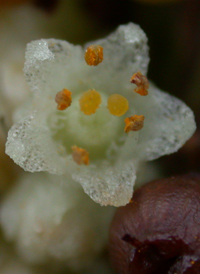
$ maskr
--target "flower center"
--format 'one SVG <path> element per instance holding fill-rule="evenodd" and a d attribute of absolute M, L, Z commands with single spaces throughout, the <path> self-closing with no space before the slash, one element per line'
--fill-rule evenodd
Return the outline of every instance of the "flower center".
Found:
<path fill-rule="evenodd" d="M 78 94 L 72 98 L 72 103 L 70 107 L 64 112 L 57 112 L 56 115 L 57 117 L 56 122 L 52 123 L 50 120 L 50 128 L 53 129 L 54 138 L 63 144 L 66 149 L 68 153 L 71 153 L 71 147 L 75 145 L 76 146 L 81 147 L 85 149 L 89 152 L 90 159 L 97 159 L 105 156 L 107 148 L 109 147 L 112 142 L 118 143 L 119 138 L 125 135 L 124 130 L 124 119 L 110 114 L 107 105 L 108 96 L 104 92 L 99 92 L 102 101 L 101 106 L 97 109 L 95 113 L 91 115 L 86 115 L 81 111 L 80 106 L 80 94 Z"/>
<path fill-rule="evenodd" d="M 120 118 L 129 110 L 129 102 L 125 97 L 119 94 L 113 94 L 108 97 L 105 93 L 96 91 L 95 89 L 90 89 L 72 98 L 72 92 L 65 88 L 56 94 L 55 101 L 57 104 L 57 109 L 62 111 L 67 110 L 66 112 L 62 113 L 57 112 L 53 117 L 49 117 L 49 123 L 53 133 L 53 138 L 62 144 L 65 148 L 67 153 L 71 154 L 74 161 L 78 164 L 89 165 L 90 160 L 96 160 L 105 156 L 111 160 L 115 159 L 117 154 L 121 153 L 119 148 L 123 143 L 129 152 L 130 140 L 133 134 L 129 134 L 128 139 L 124 135 L 124 131 L 127 135 L 130 131 L 138 131 L 142 129 L 144 121 L 144 115 L 133 115 L 124 119 Z M 85 56 L 86 63 L 91 66 L 97 66 L 103 61 L 103 48 L 98 45 L 91 45 L 86 49 Z M 137 86 L 134 91 L 143 96 L 147 96 L 149 84 L 147 78 L 139 72 L 137 72 L 129 80 Z M 136 144 L 138 135 L 134 133 L 135 140 L 133 144 Z M 123 153 L 123 155 L 127 155 L 130 153 Z M 134 108 L 130 109 L 134 112 Z"/>

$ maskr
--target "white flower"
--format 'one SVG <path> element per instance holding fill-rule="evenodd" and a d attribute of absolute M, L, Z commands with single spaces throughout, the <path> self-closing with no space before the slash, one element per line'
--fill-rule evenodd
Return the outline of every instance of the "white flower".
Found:
<path fill-rule="evenodd" d="M 84 59 L 84 51 L 81 46 L 75 46 L 67 42 L 53 39 L 35 41 L 27 45 L 25 66 L 24 70 L 27 82 L 33 92 L 33 98 L 15 115 L 22 118 L 9 130 L 6 152 L 13 160 L 27 171 L 33 172 L 40 171 L 47 171 L 54 174 L 65 174 L 66 178 L 72 178 L 83 186 L 85 192 L 95 201 L 103 205 L 109 205 L 120 206 L 128 203 L 132 195 L 138 164 L 142 161 L 152 160 L 164 155 L 177 151 L 195 131 L 195 125 L 193 113 L 184 103 L 170 95 L 160 91 L 151 83 L 148 96 L 141 96 L 133 91 L 134 87 L 129 80 L 133 74 L 139 71 L 145 76 L 149 60 L 148 53 L 147 39 L 145 33 L 136 24 L 131 23 L 121 26 L 113 33 L 105 39 L 98 40 L 94 43 L 104 48 L 104 60 L 96 67 L 88 66 Z M 86 115 L 80 110 L 79 101 L 82 94 L 89 89 L 95 89 L 101 95 L 102 103 L 94 115 Z M 108 97 L 113 94 L 120 94 L 128 99 L 129 109 L 126 114 L 119 117 L 111 115 L 106 106 Z M 145 115 L 144 127 L 140 131 L 124 133 L 124 118 L 135 115 Z M 63 111 L 56 110 L 55 95 L 64 88 L 68 89 L 72 94 L 72 103 L 70 107 Z M 71 147 L 76 146 L 86 149 L 90 156 L 90 164 L 78 166 L 72 158 Z"/>
<path fill-rule="evenodd" d="M 105 208 L 93 202 L 84 192 L 80 185 L 72 181 L 68 181 L 68 184 L 64 184 L 65 177 L 61 176 L 51 175 L 47 173 L 29 174 L 22 176 L 5 198 L 1 205 L 1 213 L 0 218 L 3 231 L 6 240 L 14 242 L 19 255 L 27 262 L 34 264 L 49 264 L 54 265 L 56 262 L 73 270 L 79 270 L 91 266 L 106 247 L 108 235 L 108 228 L 113 215 L 114 207 Z"/>
<path fill-rule="evenodd" d="M 13 251 L 11 247 L 11 246 L 6 245 L 4 241 L 1 238 L 0 243 L 0 274 L 41 274 L 45 272 L 43 272 L 35 269 L 31 267 L 26 264 L 21 260 L 18 257 Z"/>

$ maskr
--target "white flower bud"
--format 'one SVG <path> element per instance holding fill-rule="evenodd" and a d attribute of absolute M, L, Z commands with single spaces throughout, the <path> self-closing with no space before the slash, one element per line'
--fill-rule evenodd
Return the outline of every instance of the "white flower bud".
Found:
<path fill-rule="evenodd" d="M 7 196 L 2 204 L 0 217 L 3 230 L 5 237 L 8 241 L 15 242 L 18 253 L 24 260 L 33 264 L 47 263 L 49 264 L 58 263 L 64 266 L 65 265 L 73 270 L 82 269 L 92 265 L 94 261 L 106 246 L 108 234 L 108 229 L 113 213 L 113 208 L 102 207 L 91 200 L 84 192 L 80 185 L 72 181 L 67 180 L 67 186 L 63 176 L 50 175 L 43 173 L 37 174 L 27 174 L 20 178 L 20 180 Z"/>

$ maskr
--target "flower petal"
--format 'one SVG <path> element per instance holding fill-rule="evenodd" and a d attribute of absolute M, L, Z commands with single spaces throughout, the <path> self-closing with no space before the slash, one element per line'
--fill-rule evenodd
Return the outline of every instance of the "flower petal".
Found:
<path fill-rule="evenodd" d="M 87 69 L 84 59 L 84 55 L 81 46 L 75 46 L 65 41 L 50 39 L 46 40 L 42 39 L 43 40 L 37 40 L 32 42 L 27 45 L 26 56 L 26 60 L 24 70 L 25 76 L 28 84 L 33 92 L 39 91 L 46 98 L 45 94 L 48 96 L 55 95 L 56 93 L 64 88 L 75 90 L 80 83 L 79 82 L 84 71 L 83 66 Z"/>
<path fill-rule="evenodd" d="M 102 46 L 104 49 L 104 59 L 101 64 L 96 67 L 90 67 L 89 72 L 89 76 L 92 82 L 92 87 L 98 90 L 102 90 L 103 87 L 106 92 L 116 93 L 116 89 L 122 92 L 127 88 L 131 89 L 133 88 L 130 82 L 130 78 L 132 74 L 138 71 L 145 75 L 147 73 L 147 69 L 149 61 L 147 41 L 147 37 L 143 31 L 138 25 L 132 23 L 128 23 L 130 24 L 118 26 L 117 30 L 104 39 L 98 40 L 92 43 L 95 44 Z M 88 46 L 90 43 L 85 46 Z"/>
<path fill-rule="evenodd" d="M 6 153 L 13 159 L 15 163 L 22 167 L 26 171 L 34 172 L 43 171 L 47 171 L 54 174 L 60 174 L 64 172 L 65 166 L 64 162 L 57 152 L 55 145 L 52 141 L 49 130 L 41 121 L 34 111 L 30 116 L 26 117 L 13 125 L 8 134 L 8 137 L 6 145 Z M 38 118 L 40 121 L 39 123 Z"/>
<path fill-rule="evenodd" d="M 132 196 L 134 183 L 136 178 L 136 170 L 137 164 L 132 160 L 128 161 L 122 161 L 124 162 L 119 161 L 115 166 L 111 166 L 111 164 L 105 163 L 101 166 L 83 168 L 80 173 L 73 173 L 72 176 L 73 179 L 81 184 L 85 192 L 96 202 L 101 204 L 105 206 L 109 205 L 116 206 L 122 206 L 127 204 L 130 200 Z"/>
<path fill-rule="evenodd" d="M 144 128 L 140 131 L 138 147 L 137 148 L 137 152 L 143 160 L 152 160 L 164 155 L 170 154 L 176 151 L 183 146 L 186 141 L 191 137 L 196 129 L 196 126 L 193 112 L 187 105 L 180 100 L 172 96 L 167 93 L 161 91 L 152 84 L 151 83 L 147 101 L 144 103 L 141 98 L 138 97 L 137 104 L 137 108 L 145 117 Z"/>

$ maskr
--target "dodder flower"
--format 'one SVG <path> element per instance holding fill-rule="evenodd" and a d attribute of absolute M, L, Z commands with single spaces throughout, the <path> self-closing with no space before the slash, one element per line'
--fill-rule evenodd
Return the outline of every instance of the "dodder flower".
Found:
<path fill-rule="evenodd" d="M 5 239 L 13 243 L 17 252 L 23 260 L 32 264 L 44 264 L 53 265 L 57 262 L 62 265 L 66 265 L 72 271 L 90 268 L 105 248 L 107 241 L 107 233 L 110 222 L 113 215 L 113 207 L 105 208 L 95 203 L 85 194 L 80 185 L 68 179 L 68 184 L 63 184 L 63 176 L 50 175 L 42 172 L 33 174 L 28 173 L 21 176 L 12 189 L 6 196 L 1 206 L 0 220 Z"/>
<path fill-rule="evenodd" d="M 86 193 L 94 200 L 103 205 L 125 205 L 131 198 L 136 175 L 135 175 L 139 162 L 156 159 L 160 156 L 177 151 L 193 133 L 196 128 L 192 111 L 181 101 L 161 91 L 151 84 L 147 96 L 142 96 L 134 91 L 135 85 L 129 81 L 131 76 L 138 72 L 139 77 L 144 80 L 149 62 L 147 40 L 145 33 L 136 25 L 132 23 L 121 26 L 113 33 L 105 39 L 99 40 L 92 44 L 103 47 L 103 54 L 95 66 L 88 65 L 84 59 L 84 50 L 79 46 L 75 46 L 67 42 L 53 39 L 34 41 L 27 45 L 26 59 L 24 71 L 27 81 L 33 93 L 33 98 L 16 115 L 21 118 L 11 129 L 8 135 L 6 151 L 14 161 L 26 170 L 31 172 L 42 171 L 47 171 L 54 174 L 64 174 L 71 177 L 82 185 Z M 88 115 L 81 111 L 82 97 L 87 90 L 99 92 L 100 98 L 94 112 Z M 56 109 L 55 95 L 66 88 L 72 95 L 72 104 L 62 111 Z M 72 156 L 72 149 L 75 145 L 78 151 L 85 150 L 88 154 L 87 164 L 78 165 Z M 139 124 L 139 130 L 124 130 L 125 126 L 124 120 L 129 116 L 128 127 L 134 129 L 134 115 L 144 116 L 144 123 L 136 119 Z M 107 106 L 107 100 L 114 95 L 112 106 L 118 99 L 118 105 L 111 114 Z M 80 153 L 79 163 L 84 163 Z M 118 107 L 122 109 L 118 116 Z M 125 98 L 120 101 L 119 96 Z M 148 86 L 145 82 L 144 89 Z"/>

